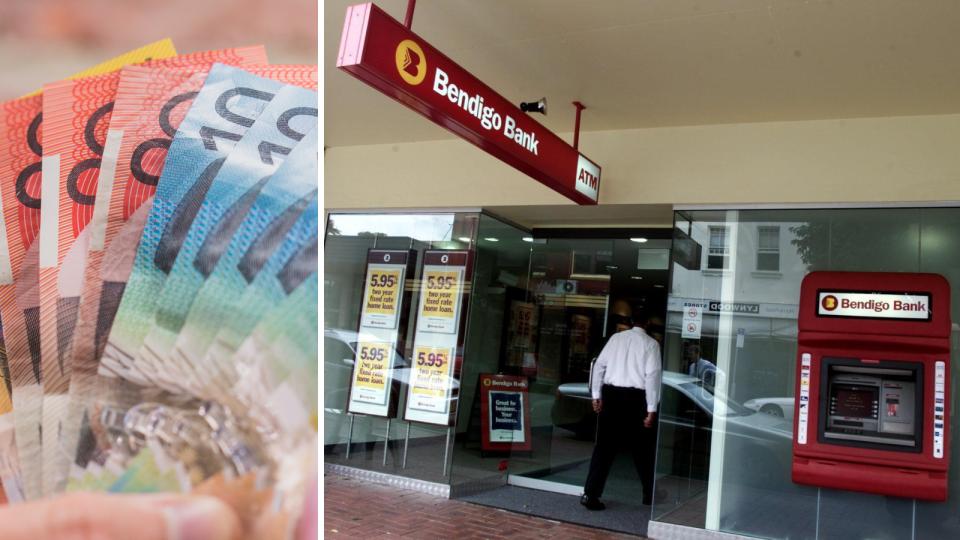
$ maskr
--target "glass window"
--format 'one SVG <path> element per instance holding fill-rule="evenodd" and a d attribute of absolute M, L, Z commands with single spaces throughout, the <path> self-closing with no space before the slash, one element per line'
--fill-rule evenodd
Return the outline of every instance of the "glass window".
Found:
<path fill-rule="evenodd" d="M 780 226 L 759 226 L 758 231 L 757 271 L 779 272 L 780 268 Z"/>
<path fill-rule="evenodd" d="M 654 519 L 747 536 L 777 539 L 877 538 L 882 539 L 955 537 L 960 531 L 955 511 L 960 501 L 960 485 L 952 471 L 947 503 L 933 503 L 799 485 L 791 482 L 793 412 L 797 349 L 797 316 L 801 281 L 811 271 L 935 272 L 949 279 L 953 289 L 951 309 L 960 307 L 960 254 L 960 208 L 921 209 L 853 209 L 813 210 L 687 211 L 675 213 L 675 228 L 691 241 L 707 248 L 708 263 L 702 270 L 681 265 L 682 253 L 673 253 L 664 358 L 664 387 L 657 464 L 657 486 L 667 492 L 655 498 Z M 697 430 L 666 419 L 684 417 L 690 407 L 666 391 L 671 384 L 712 415 Z M 707 307 L 695 332 L 685 330 L 683 302 L 697 302 Z M 714 364 L 715 380 L 699 382 L 689 375 L 692 365 Z M 960 445 L 951 445 L 951 460 L 960 459 Z M 709 308 L 710 304 L 734 307 L 740 312 Z M 960 327 L 954 326 L 954 343 L 960 338 Z M 695 456 L 710 456 L 698 466 Z M 780 279 L 767 279 L 776 272 Z"/>
<path fill-rule="evenodd" d="M 324 245 L 324 396 L 324 462 L 442 483 L 449 482 L 444 473 L 444 450 L 448 449 L 445 426 L 402 421 L 411 377 L 416 315 L 420 294 L 420 279 L 425 251 L 431 250 L 470 251 L 475 244 L 478 214 L 445 212 L 417 214 L 333 214 L 329 216 Z M 382 396 L 384 410 L 370 410 L 369 414 L 347 414 L 357 359 L 385 358 L 376 372 L 389 382 L 370 386 L 371 401 Z M 396 294 L 392 309 L 380 302 L 376 316 L 384 328 L 375 327 L 372 315 L 361 316 L 372 255 L 383 252 L 407 261 L 406 265 L 383 265 L 384 284 Z M 451 380 L 451 395 L 455 396 L 460 382 Z M 377 354 L 363 356 L 364 343 Z M 464 301 L 469 305 L 470 287 L 465 287 Z"/>
<path fill-rule="evenodd" d="M 729 237 L 728 228 L 724 226 L 711 226 L 710 229 L 709 247 L 707 264 L 707 268 L 713 270 L 729 269 Z"/>

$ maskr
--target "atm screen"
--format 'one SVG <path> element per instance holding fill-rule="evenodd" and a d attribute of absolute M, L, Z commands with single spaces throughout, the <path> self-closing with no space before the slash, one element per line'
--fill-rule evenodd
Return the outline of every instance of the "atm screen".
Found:
<path fill-rule="evenodd" d="M 854 417 L 871 417 L 874 395 L 873 391 L 862 391 L 842 389 L 838 389 L 836 393 L 836 414 L 843 416 Z"/>

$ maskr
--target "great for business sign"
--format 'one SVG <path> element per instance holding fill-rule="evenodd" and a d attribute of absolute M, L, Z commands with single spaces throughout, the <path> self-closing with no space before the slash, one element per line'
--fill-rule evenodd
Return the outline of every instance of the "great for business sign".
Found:
<path fill-rule="evenodd" d="M 429 44 L 373 4 L 361 4 L 348 8 L 339 53 L 337 66 L 508 164 L 579 204 L 592 205 L 598 202 L 601 168 Z"/>

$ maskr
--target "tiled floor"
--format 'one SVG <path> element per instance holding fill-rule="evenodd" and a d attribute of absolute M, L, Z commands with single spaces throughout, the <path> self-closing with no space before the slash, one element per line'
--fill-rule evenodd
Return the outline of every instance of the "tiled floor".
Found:
<path fill-rule="evenodd" d="M 388 539 L 406 538 L 431 540 L 462 539 L 535 539 L 554 538 L 567 540 L 634 539 L 639 537 L 582 527 L 509 512 L 501 510 L 394 488 L 337 475 L 324 474 L 324 537 L 332 539 L 341 538 Z"/>

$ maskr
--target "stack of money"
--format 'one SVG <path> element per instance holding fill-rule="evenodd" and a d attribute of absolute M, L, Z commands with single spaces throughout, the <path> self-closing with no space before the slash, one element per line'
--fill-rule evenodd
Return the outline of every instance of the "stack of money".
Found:
<path fill-rule="evenodd" d="M 318 352 L 318 67 L 268 64 L 264 47 L 249 47 L 177 56 L 168 39 L 131 52 L 24 97 L 0 104 L 0 323 L 0 480 L 7 499 L 13 504 L 75 490 L 126 492 L 198 492 L 218 494 L 247 512 L 246 525 L 267 536 L 284 536 L 316 464 Z"/>

